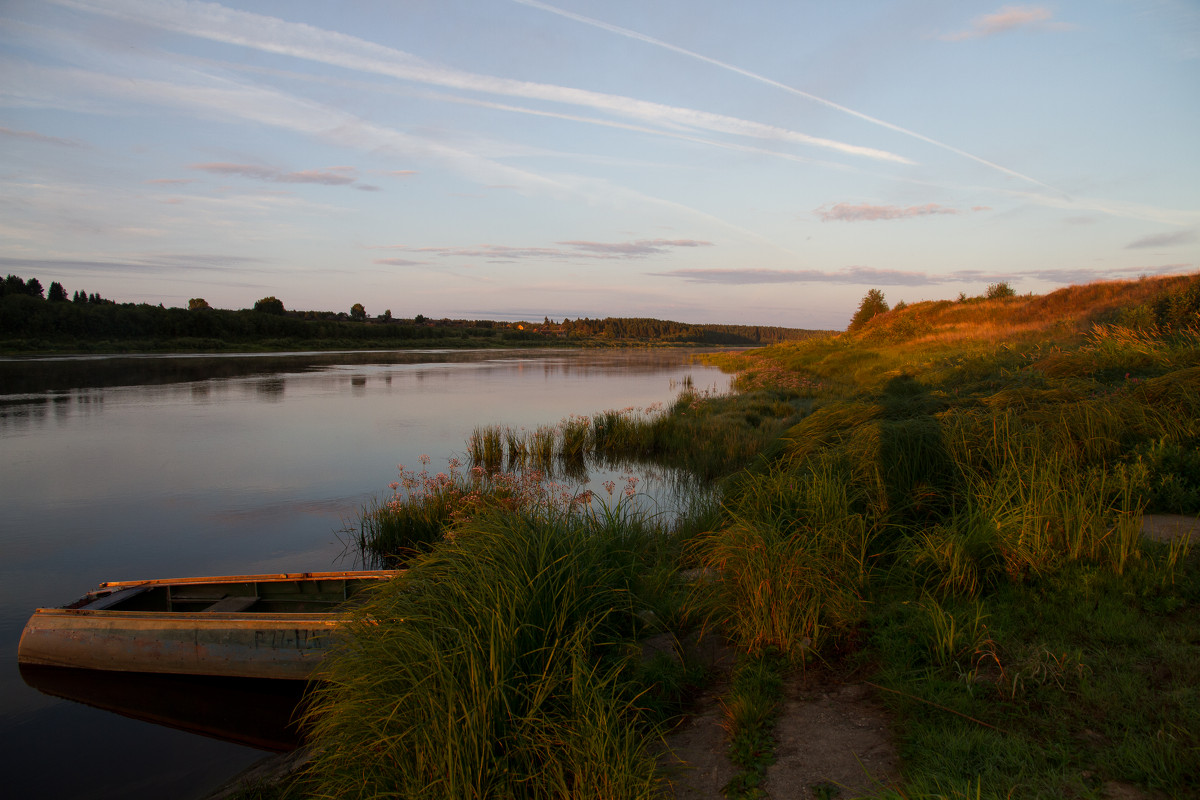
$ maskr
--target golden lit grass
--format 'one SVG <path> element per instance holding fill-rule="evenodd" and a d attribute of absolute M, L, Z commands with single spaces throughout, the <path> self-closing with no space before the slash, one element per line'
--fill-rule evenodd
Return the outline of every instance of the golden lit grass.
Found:
<path fill-rule="evenodd" d="M 1143 303 L 1163 293 L 1178 291 L 1195 280 L 1195 276 L 1172 276 L 1131 281 L 1102 281 L 1064 288 L 1043 296 L 996 298 L 972 298 L 961 301 L 924 301 L 882 314 L 870 320 L 854 338 L 861 341 L 887 340 L 904 341 L 916 345 L 970 341 L 976 345 L 985 342 L 1023 342 L 1038 338 L 1060 338 L 1087 335 L 1094 325 L 1108 321 L 1116 311 Z"/>

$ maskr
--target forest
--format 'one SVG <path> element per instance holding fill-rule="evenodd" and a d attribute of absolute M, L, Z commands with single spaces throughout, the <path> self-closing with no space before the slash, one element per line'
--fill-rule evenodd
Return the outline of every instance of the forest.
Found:
<path fill-rule="evenodd" d="M 391 311 L 369 317 L 361 304 L 354 304 L 348 312 L 288 310 L 275 296 L 259 299 L 251 309 L 231 310 L 214 308 L 201 298 L 192 298 L 186 308 L 140 303 L 119 303 L 78 289 L 69 296 L 60 282 L 52 282 L 47 292 L 37 278 L 23 279 L 10 273 L 0 286 L 0 351 L 7 353 L 141 351 L 216 351 L 233 348 L 273 350 L 301 347 L 319 349 L 421 346 L 436 340 L 439 346 L 568 345 L 647 343 L 710 345 L 761 345 L 825 336 L 831 332 L 785 327 L 685 323 L 645 318 L 564 319 L 554 323 L 547 316 L 542 323 L 483 320 L 431 319 L 419 313 L 411 318 L 392 317 Z"/>

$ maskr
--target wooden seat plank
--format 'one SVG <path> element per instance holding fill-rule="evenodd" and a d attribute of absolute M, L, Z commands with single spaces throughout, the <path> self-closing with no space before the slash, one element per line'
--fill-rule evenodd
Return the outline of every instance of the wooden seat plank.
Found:
<path fill-rule="evenodd" d="M 205 608 L 203 612 L 240 612 L 245 611 L 258 602 L 259 598 L 255 596 L 247 597 L 226 597 Z"/>

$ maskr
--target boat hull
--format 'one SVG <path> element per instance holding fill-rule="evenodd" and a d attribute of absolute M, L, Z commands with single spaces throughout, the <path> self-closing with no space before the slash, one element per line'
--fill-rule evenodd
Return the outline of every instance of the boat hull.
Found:
<path fill-rule="evenodd" d="M 162 581 L 106 584 L 79 607 L 37 609 L 24 628 L 18 650 L 19 663 L 114 671 L 306 680 L 337 641 L 348 617 L 344 610 L 291 613 L 261 613 L 222 611 L 220 602 L 203 611 L 153 611 L 100 608 L 109 593 L 149 586 L 182 585 L 194 595 L 198 587 L 236 586 L 241 594 L 250 583 L 265 597 L 272 591 L 263 576 L 235 576 L 224 579 L 191 579 L 185 584 Z M 317 586 L 316 580 L 337 580 L 305 574 L 301 583 L 294 574 L 271 579 L 290 588 Z M 355 573 L 356 585 L 394 577 L 394 572 L 364 578 L 362 573 Z"/>
<path fill-rule="evenodd" d="M 323 658 L 345 620 L 325 615 L 211 614 L 199 619 L 199 614 L 164 614 L 144 612 L 88 611 L 73 609 L 38 609 L 25 627 L 19 647 L 19 661 L 25 663 L 90 669 L 265 678 L 306 679 Z"/>

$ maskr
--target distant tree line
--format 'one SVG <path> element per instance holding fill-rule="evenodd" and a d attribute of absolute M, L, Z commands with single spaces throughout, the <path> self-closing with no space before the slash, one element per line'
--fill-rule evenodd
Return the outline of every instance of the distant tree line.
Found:
<path fill-rule="evenodd" d="M 393 318 L 390 311 L 372 318 L 358 302 L 347 312 L 286 310 L 282 301 L 272 296 L 257 301 L 252 309 L 226 310 L 213 308 L 202 298 L 190 298 L 187 309 L 110 301 L 95 293 L 76 291 L 69 300 L 63 285 L 53 281 L 47 294 L 36 277 L 26 280 L 10 274 L 0 285 L 0 339 L 8 349 L 84 348 L 105 343 L 129 343 L 138 348 L 169 346 L 213 349 L 230 345 L 306 343 L 312 346 L 391 346 L 435 340 L 463 345 L 509 342 L 516 343 L 598 339 L 617 341 L 628 340 L 721 345 L 757 345 L 821 335 L 827 332 L 766 326 L 699 325 L 645 318 L 565 319 L 558 325 L 547 319 L 541 324 L 496 322 L 488 320 L 431 320 L 419 314 L 410 320 Z"/>
<path fill-rule="evenodd" d="M 574 320 L 564 319 L 561 326 L 568 336 L 643 340 L 721 345 L 761 345 L 828 335 L 828 331 L 768 326 L 753 326 L 685 323 L 649 318 L 609 318 L 598 320 L 583 318 Z"/>

